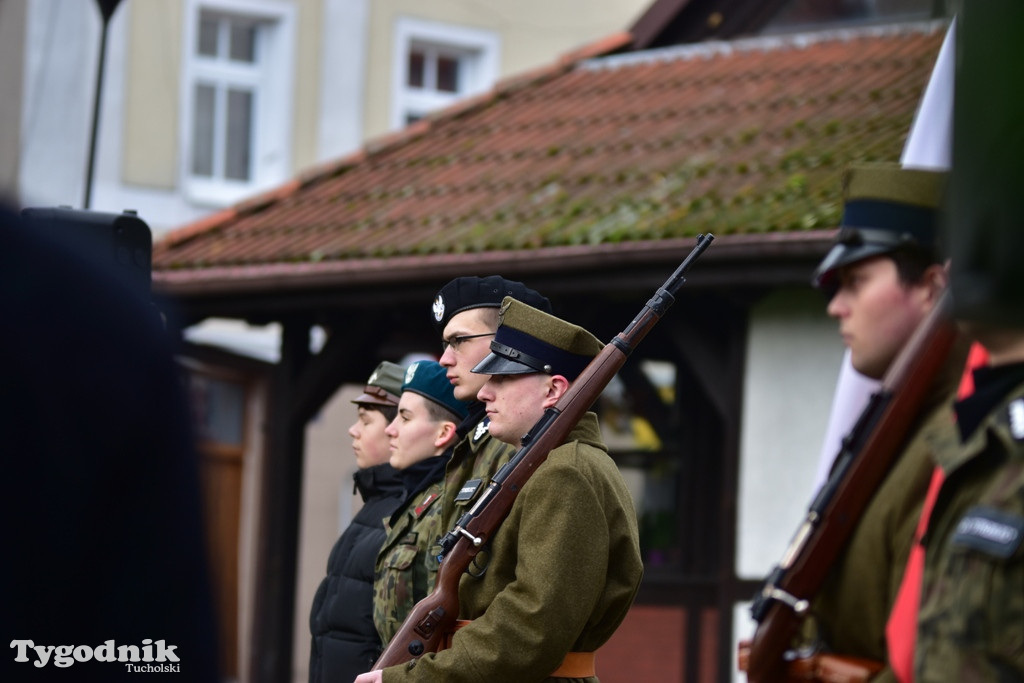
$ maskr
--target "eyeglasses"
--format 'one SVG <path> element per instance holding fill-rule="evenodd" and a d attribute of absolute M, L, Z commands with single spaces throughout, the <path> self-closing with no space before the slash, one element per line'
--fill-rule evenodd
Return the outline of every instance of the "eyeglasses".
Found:
<path fill-rule="evenodd" d="M 460 345 L 467 340 L 495 335 L 495 333 L 484 333 L 469 335 L 455 336 L 448 339 L 442 339 L 442 351 L 446 351 L 450 347 L 454 352 L 458 352 Z"/>

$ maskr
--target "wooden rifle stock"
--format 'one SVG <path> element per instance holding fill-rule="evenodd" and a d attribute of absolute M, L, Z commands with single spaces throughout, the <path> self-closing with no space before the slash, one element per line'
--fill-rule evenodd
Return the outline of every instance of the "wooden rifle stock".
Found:
<path fill-rule="evenodd" d="M 861 658 L 824 653 L 815 654 L 788 662 L 783 680 L 786 683 L 803 683 L 807 682 L 828 683 L 866 683 L 885 667 L 882 663 Z M 741 671 L 748 671 L 750 641 L 740 642 L 738 656 L 738 666 Z"/>
<path fill-rule="evenodd" d="M 441 559 L 434 589 L 427 597 L 417 603 L 374 665 L 374 670 L 400 664 L 426 653 L 440 650 L 445 639 L 454 631 L 459 609 L 458 586 L 462 575 L 496 532 L 508 514 L 519 492 L 533 473 L 546 459 L 549 452 L 563 443 L 580 418 L 589 409 L 629 355 L 674 301 L 674 293 L 685 280 L 683 276 L 695 260 L 711 243 L 713 235 L 699 235 L 696 245 L 673 274 L 648 302 L 638 316 L 594 358 L 555 405 L 547 411 L 522 440 L 522 446 L 498 472 L 480 498 L 441 541 Z"/>
<path fill-rule="evenodd" d="M 787 661 L 784 656 L 798 630 L 810 603 L 845 545 L 868 503 L 904 447 L 906 438 L 935 375 L 948 358 L 956 337 L 955 328 L 949 318 L 950 298 L 947 291 L 904 346 L 850 432 L 844 439 L 829 479 L 816 496 L 778 566 L 769 575 L 751 607 L 752 616 L 759 623 L 750 644 L 747 673 L 750 683 L 779 683 L 786 680 Z"/>

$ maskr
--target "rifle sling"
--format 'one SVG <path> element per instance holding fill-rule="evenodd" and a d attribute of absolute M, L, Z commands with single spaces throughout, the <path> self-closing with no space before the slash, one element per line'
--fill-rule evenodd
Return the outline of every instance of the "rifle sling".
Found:
<path fill-rule="evenodd" d="M 559 667 L 548 676 L 555 678 L 583 678 L 596 677 L 596 664 L 594 652 L 568 652 Z M 457 620 L 454 625 L 454 630 L 446 634 L 442 641 L 440 649 L 447 649 L 451 647 L 453 637 L 456 631 L 470 624 L 473 620 Z"/>

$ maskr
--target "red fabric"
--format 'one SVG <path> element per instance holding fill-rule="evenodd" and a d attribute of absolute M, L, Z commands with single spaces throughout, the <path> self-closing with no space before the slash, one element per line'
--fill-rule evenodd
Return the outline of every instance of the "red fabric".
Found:
<path fill-rule="evenodd" d="M 973 376 L 973 370 L 988 363 L 988 353 L 984 347 L 975 342 L 970 348 L 969 353 L 958 390 L 958 399 L 962 399 L 972 394 L 974 389 Z"/>
<path fill-rule="evenodd" d="M 914 648 L 916 640 L 916 625 L 924 563 L 924 549 L 920 541 L 926 529 L 929 516 L 944 477 L 940 467 L 935 467 L 915 534 L 915 538 L 900 587 L 886 626 L 886 633 L 889 663 L 895 675 L 901 683 L 911 683 L 913 679 Z"/>
<path fill-rule="evenodd" d="M 940 468 L 935 466 L 915 535 L 915 541 L 910 553 L 902 581 L 886 627 L 886 633 L 889 663 L 896 677 L 903 683 L 912 683 L 917 617 L 920 600 L 920 591 L 924 565 L 924 548 L 920 542 L 927 528 L 929 518 L 944 477 Z M 958 398 L 962 399 L 974 392 L 973 370 L 987 363 L 988 353 L 981 345 L 974 343 L 970 350 L 958 390 Z"/>

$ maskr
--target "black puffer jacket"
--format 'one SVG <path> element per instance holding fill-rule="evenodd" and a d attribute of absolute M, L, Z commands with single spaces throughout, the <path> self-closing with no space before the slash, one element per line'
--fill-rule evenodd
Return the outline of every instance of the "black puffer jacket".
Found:
<path fill-rule="evenodd" d="M 349 683 L 359 674 L 370 670 L 382 650 L 372 617 L 374 567 L 377 555 L 386 538 L 382 520 L 390 516 L 404 499 L 404 491 L 399 473 L 389 465 L 385 464 L 357 471 L 354 476 L 356 485 L 365 503 L 334 545 L 327 562 L 327 574 L 315 594 L 310 616 L 310 628 L 312 639 L 309 669 L 309 683 Z"/>

